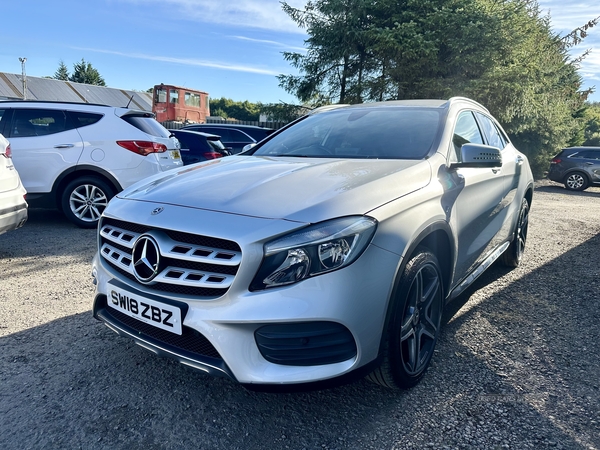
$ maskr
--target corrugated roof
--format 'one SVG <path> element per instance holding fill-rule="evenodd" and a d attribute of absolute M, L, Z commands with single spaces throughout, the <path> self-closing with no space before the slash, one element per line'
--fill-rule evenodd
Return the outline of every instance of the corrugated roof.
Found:
<path fill-rule="evenodd" d="M 27 76 L 27 100 L 34 100 L 57 101 L 104 104 L 119 107 L 125 107 L 129 104 L 129 108 L 147 111 L 152 111 L 152 97 L 149 93 L 70 82 L 52 79 Z M 0 72 L 0 99 L 23 99 L 21 75 Z"/>

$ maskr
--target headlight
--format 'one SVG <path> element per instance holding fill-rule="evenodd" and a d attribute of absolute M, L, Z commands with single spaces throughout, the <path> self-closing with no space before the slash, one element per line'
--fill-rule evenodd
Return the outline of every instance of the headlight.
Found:
<path fill-rule="evenodd" d="M 264 245 L 265 255 L 262 265 L 250 286 L 251 291 L 292 284 L 311 277 L 342 268 L 350 264 L 360 256 L 370 242 L 375 231 L 377 223 L 373 218 L 361 216 L 350 216 L 316 224 L 277 239 Z"/>

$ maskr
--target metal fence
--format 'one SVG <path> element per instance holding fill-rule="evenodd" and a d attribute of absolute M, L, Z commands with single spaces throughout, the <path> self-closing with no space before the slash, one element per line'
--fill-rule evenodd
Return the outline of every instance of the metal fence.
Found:
<path fill-rule="evenodd" d="M 223 124 L 230 125 L 234 128 L 236 124 L 241 125 L 249 125 L 258 126 L 266 128 L 279 129 L 286 125 L 289 122 L 268 122 L 250 121 L 228 120 L 221 119 L 207 118 L 206 124 Z M 191 125 L 191 123 L 186 123 L 178 121 L 167 121 L 162 123 L 163 126 L 168 129 L 180 129 L 187 125 Z"/>

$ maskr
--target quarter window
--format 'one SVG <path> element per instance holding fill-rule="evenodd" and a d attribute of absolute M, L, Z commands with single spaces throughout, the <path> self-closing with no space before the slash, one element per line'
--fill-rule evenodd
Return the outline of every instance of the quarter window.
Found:
<path fill-rule="evenodd" d="M 460 159 L 462 145 L 469 143 L 484 144 L 481 133 L 474 116 L 472 112 L 466 111 L 460 114 L 456 123 L 452 141 L 453 145 L 450 154 L 450 162 L 458 162 Z"/>
<path fill-rule="evenodd" d="M 89 113 L 85 112 L 69 111 L 68 114 L 70 115 L 71 119 L 75 124 L 75 128 L 79 128 L 97 123 L 103 116 L 102 114 Z"/>

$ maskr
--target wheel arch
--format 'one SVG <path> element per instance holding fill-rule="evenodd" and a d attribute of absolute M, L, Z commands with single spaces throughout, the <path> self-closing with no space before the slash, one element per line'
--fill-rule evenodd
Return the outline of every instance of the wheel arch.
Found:
<path fill-rule="evenodd" d="M 98 178 L 108 183 L 112 186 L 116 193 L 122 191 L 122 187 L 115 177 L 108 172 L 98 167 L 90 165 L 80 165 L 67 169 L 57 177 L 52 189 L 54 201 L 59 209 L 61 208 L 61 196 L 68 183 L 80 177 L 90 176 Z"/>
<path fill-rule="evenodd" d="M 437 258 L 442 272 L 444 292 L 446 294 L 449 290 L 453 272 L 456 252 L 455 243 L 452 231 L 447 222 L 440 221 L 429 225 L 418 234 L 407 247 L 407 249 L 404 253 L 400 266 L 396 274 L 392 298 L 397 288 L 399 277 L 403 272 L 406 264 L 411 258 L 419 247 L 424 247 L 430 250 Z"/>
<path fill-rule="evenodd" d="M 431 251 L 437 258 L 442 272 L 444 293 L 444 298 L 450 290 L 450 285 L 452 278 L 454 267 L 456 251 L 452 230 L 447 222 L 441 221 L 429 225 L 417 234 L 413 240 L 407 246 L 395 275 L 392 288 L 387 303 L 385 319 L 380 341 L 377 360 L 381 360 L 385 340 L 388 334 L 390 318 L 393 308 L 394 300 L 397 296 L 400 285 L 400 278 L 405 269 L 406 265 L 418 249 L 424 247 Z"/>

